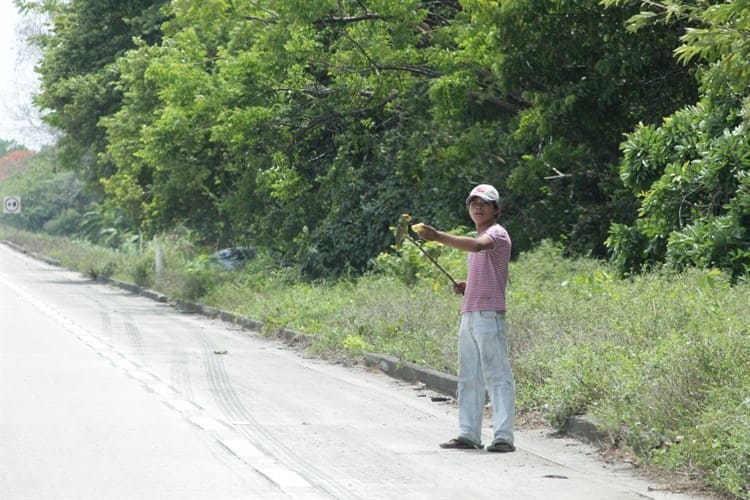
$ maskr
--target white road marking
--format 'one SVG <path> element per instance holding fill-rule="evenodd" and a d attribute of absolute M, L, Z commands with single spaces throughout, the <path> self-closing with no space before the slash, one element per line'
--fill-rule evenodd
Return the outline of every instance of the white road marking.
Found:
<path fill-rule="evenodd" d="M 222 423 L 215 419 L 211 417 L 207 416 L 196 416 L 190 418 L 190 421 L 202 429 L 208 431 L 216 431 L 223 430 L 226 428 Z"/>
<path fill-rule="evenodd" d="M 263 453 L 250 443 L 243 439 L 224 439 L 219 442 L 233 453 L 240 458 L 245 459 L 261 458 L 265 456 Z"/>
<path fill-rule="evenodd" d="M 307 481 L 294 471 L 277 463 L 260 463 L 258 464 L 253 464 L 254 468 L 278 485 L 283 489 L 305 487 L 313 488 L 308 481 Z"/>
<path fill-rule="evenodd" d="M 170 400 L 166 402 L 175 409 L 181 412 L 188 412 L 193 411 L 198 409 L 194 404 L 188 401 L 184 400 Z"/>

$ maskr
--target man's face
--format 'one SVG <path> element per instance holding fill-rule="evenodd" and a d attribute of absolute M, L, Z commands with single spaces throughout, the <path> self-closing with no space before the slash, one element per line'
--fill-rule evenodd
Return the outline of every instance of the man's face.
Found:
<path fill-rule="evenodd" d="M 499 210 L 494 203 L 488 202 L 478 197 L 474 197 L 469 201 L 468 208 L 471 217 L 474 223 L 479 226 L 485 225 L 489 222 L 494 222 Z"/>

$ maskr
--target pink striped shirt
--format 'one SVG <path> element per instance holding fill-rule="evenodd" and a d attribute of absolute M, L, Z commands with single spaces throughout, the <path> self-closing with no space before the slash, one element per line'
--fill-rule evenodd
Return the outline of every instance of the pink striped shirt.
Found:
<path fill-rule="evenodd" d="M 511 239 L 506 229 L 496 223 L 477 236 L 488 235 L 494 243 L 493 247 L 479 252 L 469 252 L 468 257 L 468 273 L 466 290 L 462 301 L 461 312 L 492 311 L 506 312 L 505 293 L 508 276 L 508 269 L 511 251 Z"/>

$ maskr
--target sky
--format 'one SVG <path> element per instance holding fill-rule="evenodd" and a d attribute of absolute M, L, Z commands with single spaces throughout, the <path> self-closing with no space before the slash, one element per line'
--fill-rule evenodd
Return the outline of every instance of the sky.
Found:
<path fill-rule="evenodd" d="M 11 0 L 0 0 L 0 139 L 13 141 L 35 150 L 53 142 L 51 135 L 44 130 L 39 119 L 38 111 L 33 108 L 31 101 L 31 95 L 38 90 L 38 78 L 33 69 L 36 61 L 32 51 L 25 43 L 21 34 L 23 19 Z"/>

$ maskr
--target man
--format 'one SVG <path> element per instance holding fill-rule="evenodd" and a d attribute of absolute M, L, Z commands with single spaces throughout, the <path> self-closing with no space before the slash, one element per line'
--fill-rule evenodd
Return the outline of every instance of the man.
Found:
<path fill-rule="evenodd" d="M 473 188 L 465 202 L 477 232 L 477 237 L 455 236 L 425 225 L 418 234 L 423 239 L 443 243 L 468 253 L 468 273 L 466 281 L 459 281 L 455 287 L 456 293 L 463 294 L 459 335 L 458 403 L 459 407 L 459 433 L 457 437 L 439 445 L 449 449 L 482 449 L 481 431 L 486 389 L 492 402 L 494 438 L 486 450 L 494 452 L 515 452 L 513 428 L 515 408 L 515 384 L 509 361 L 505 328 L 505 297 L 511 248 L 511 240 L 507 232 L 496 220 L 499 213 L 499 194 L 492 185 L 482 184 Z"/>

